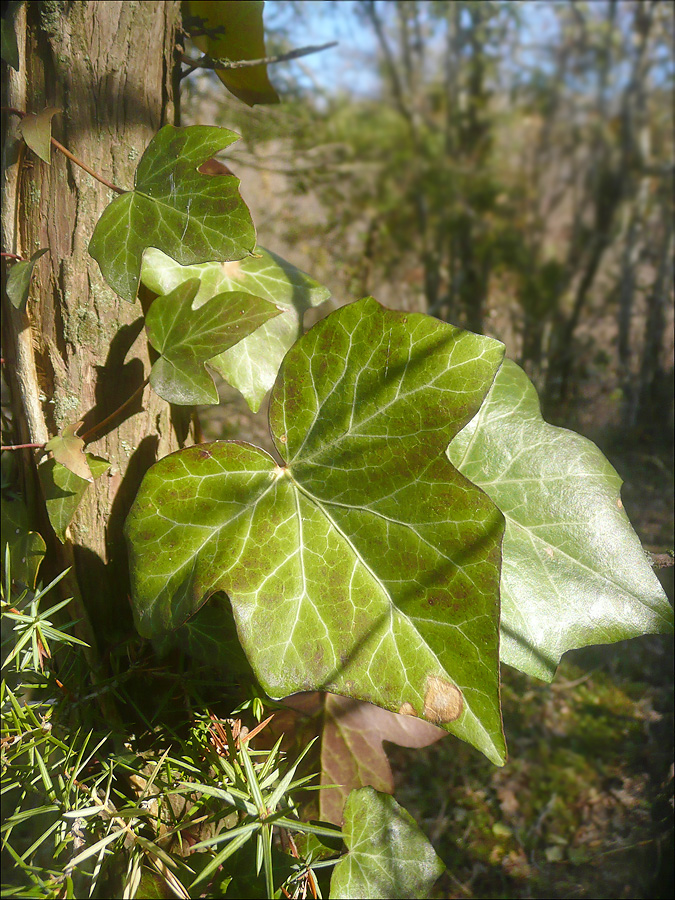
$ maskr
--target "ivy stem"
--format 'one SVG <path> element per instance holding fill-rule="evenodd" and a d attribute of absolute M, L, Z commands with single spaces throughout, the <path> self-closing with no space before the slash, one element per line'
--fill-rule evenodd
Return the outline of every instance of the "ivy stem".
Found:
<path fill-rule="evenodd" d="M 10 451 L 22 449 L 33 449 L 44 448 L 45 444 L 43 443 L 23 443 L 25 444 L 9 445 L 4 445 L 0 446 L 0 451 Z"/>
<path fill-rule="evenodd" d="M 23 261 L 23 257 L 17 254 L 12 253 L 4 251 L 3 250 L 0 254 L 3 258 L 8 258 Z"/>
<path fill-rule="evenodd" d="M 114 419 L 129 405 L 133 402 L 136 397 L 144 391 L 150 380 L 148 376 L 145 380 L 127 399 L 124 403 L 104 419 L 93 426 L 83 434 L 78 436 L 87 444 L 92 442 L 92 436 L 104 426 Z"/>
<path fill-rule="evenodd" d="M 86 444 L 92 442 L 92 436 L 98 431 L 121 413 L 145 388 L 149 384 L 149 376 L 127 399 L 124 403 L 104 419 L 93 426 L 84 434 L 79 436 Z M 0 446 L 0 451 L 10 451 L 22 449 L 44 449 L 45 443 L 23 443 L 25 444 L 5 445 Z"/>
<path fill-rule="evenodd" d="M 72 154 L 69 150 L 53 137 L 50 136 L 51 144 L 73 162 L 102 184 L 118 194 L 125 194 L 125 190 L 115 185 L 97 173 L 87 165 Z M 23 119 L 29 114 L 14 107 L 2 107 L 3 111 L 16 115 Z"/>

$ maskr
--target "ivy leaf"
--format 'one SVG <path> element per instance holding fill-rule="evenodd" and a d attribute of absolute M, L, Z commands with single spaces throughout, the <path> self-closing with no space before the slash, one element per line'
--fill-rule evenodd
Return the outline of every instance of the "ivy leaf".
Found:
<path fill-rule="evenodd" d="M 410 814 L 391 797 L 376 791 L 371 787 L 364 787 L 351 793 L 345 805 L 343 835 L 349 852 L 336 864 L 331 880 L 330 897 L 336 900 L 356 900 L 360 898 L 419 898 L 427 896 L 434 883 L 445 870 L 445 866 Z"/>
<path fill-rule="evenodd" d="M 145 324 L 150 343 L 162 355 L 152 366 L 150 382 L 154 390 L 168 402 L 181 405 L 215 404 L 219 402 L 218 391 L 211 375 L 206 371 L 204 364 L 216 352 L 226 350 L 272 317 L 279 315 L 280 311 L 267 301 L 243 292 L 230 292 L 218 294 L 194 311 L 192 305 L 200 285 L 199 279 L 191 279 L 181 284 L 170 293 L 154 300 L 147 314 Z"/>
<path fill-rule="evenodd" d="M 368 785 L 382 792 L 392 794 L 394 790 L 393 774 L 382 741 L 389 741 L 399 746 L 420 748 L 430 745 L 445 736 L 445 732 L 422 719 L 396 714 L 375 706 L 332 694 L 326 694 L 324 702 L 324 722 L 321 740 L 321 781 L 323 785 L 339 785 L 339 787 L 324 787 L 320 793 L 320 819 L 341 825 L 345 801 L 352 790 Z"/>
<path fill-rule="evenodd" d="M 66 530 L 72 520 L 86 489 L 92 481 L 104 474 L 111 467 L 109 462 L 88 452 L 85 456 L 90 478 L 86 479 L 75 473 L 54 459 L 48 459 L 38 467 L 38 473 L 42 487 L 48 516 L 55 533 L 61 544 L 66 542 Z"/>
<path fill-rule="evenodd" d="M 223 261 L 242 258 L 252 252 L 255 246 L 255 231 L 249 212 L 238 191 L 239 180 L 234 176 L 213 177 L 196 171 L 201 164 L 238 139 L 238 135 L 226 129 L 212 126 L 192 126 L 181 129 L 167 124 L 155 136 L 145 151 L 136 170 L 135 189 L 116 198 L 105 210 L 97 223 L 89 245 L 89 252 L 98 263 L 105 280 L 124 299 L 133 302 L 138 289 L 143 253 L 149 247 L 160 249 L 182 265 L 190 265 L 214 260 Z"/>
<path fill-rule="evenodd" d="M 26 506 L 22 500 L 9 501 L 2 497 L 1 504 L 2 564 L 4 570 L 6 548 L 9 544 L 11 577 L 13 582 L 35 590 L 38 571 L 46 552 L 46 543 L 38 532 L 31 530 Z"/>
<path fill-rule="evenodd" d="M 62 433 L 50 439 L 45 445 L 45 449 L 53 454 L 55 460 L 80 478 L 88 482 L 94 481 L 84 451 L 84 439 L 77 437 L 76 433 L 83 423 L 81 421 L 76 423 L 67 425 L 63 428 Z"/>
<path fill-rule="evenodd" d="M 505 757 L 498 687 L 499 577 L 502 517 L 487 496 L 458 473 L 443 454 L 448 442 L 477 412 L 503 356 L 503 345 L 424 316 L 389 311 L 369 297 L 328 315 L 297 342 L 285 357 L 270 402 L 270 425 L 276 448 L 288 465 L 280 466 L 263 450 L 236 441 L 194 446 L 159 460 L 147 473 L 126 523 L 137 628 L 146 637 L 175 629 L 193 614 L 218 589 L 230 596 L 240 641 L 263 688 L 276 699 L 302 690 L 326 690 L 427 719 L 475 745 L 499 765 Z"/>
<path fill-rule="evenodd" d="M 186 279 L 199 277 L 200 287 L 193 304 L 196 309 L 214 295 L 226 291 L 242 291 L 270 300 L 283 314 L 267 322 L 235 346 L 209 360 L 209 365 L 242 394 L 253 411 L 257 412 L 265 395 L 273 385 L 283 357 L 302 333 L 303 316 L 306 310 L 330 298 L 330 291 L 278 255 L 257 246 L 256 256 L 237 261 L 183 267 L 159 251 L 150 248 L 145 254 L 141 276 L 144 285 L 157 294 L 167 294 Z"/>
<path fill-rule="evenodd" d="M 13 265 L 10 270 L 7 278 L 6 289 L 7 295 L 11 303 L 16 309 L 23 310 L 28 299 L 31 280 L 37 262 L 44 254 L 48 252 L 48 248 L 44 248 L 35 252 L 29 260 L 23 260 Z"/>
<path fill-rule="evenodd" d="M 21 0 L 11 0 L 3 8 L 3 13 L 0 23 L 0 56 L 6 63 L 17 71 L 19 71 L 19 54 L 16 34 L 15 17 L 16 12 L 21 4 Z"/>
<path fill-rule="evenodd" d="M 188 30 L 192 27 L 193 33 L 191 38 L 197 47 L 214 59 L 225 59 L 235 61 L 266 58 L 262 12 L 264 7 L 262 0 L 252 0 L 224 3 L 211 0 L 191 0 L 186 4 L 188 11 L 186 18 Z M 230 92 L 249 106 L 279 103 L 279 98 L 268 77 L 266 64 L 248 68 L 216 70 L 217 76 Z M 205 30 L 211 31 L 206 35 L 198 33 Z"/>
<path fill-rule="evenodd" d="M 60 108 L 49 107 L 36 114 L 28 114 L 24 116 L 18 125 L 18 129 L 29 148 L 41 159 L 49 165 L 51 161 L 51 121 L 54 115 L 62 111 Z"/>
<path fill-rule="evenodd" d="M 653 632 L 672 631 L 672 610 L 623 509 L 620 498 L 621 479 L 592 441 L 564 429 L 547 424 L 541 416 L 536 390 L 517 364 L 506 359 L 480 412 L 449 446 L 449 458 L 464 475 L 487 492 L 506 517 L 501 584 L 502 618 L 501 661 L 550 682 L 564 651 L 592 644 L 609 643 Z"/>

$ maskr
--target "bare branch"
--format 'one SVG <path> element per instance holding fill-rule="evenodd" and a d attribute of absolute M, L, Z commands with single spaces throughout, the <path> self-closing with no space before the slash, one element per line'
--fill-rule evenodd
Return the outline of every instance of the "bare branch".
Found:
<path fill-rule="evenodd" d="M 321 45 L 304 47 L 274 56 L 249 60 L 233 60 L 213 58 L 206 54 L 196 61 L 185 54 L 181 54 L 181 60 L 190 67 L 182 73 L 181 77 L 185 77 L 197 68 L 202 68 L 214 70 L 229 70 L 245 68 L 251 68 L 256 66 L 273 64 L 288 61 L 325 50 L 337 46 L 337 40 Z"/>

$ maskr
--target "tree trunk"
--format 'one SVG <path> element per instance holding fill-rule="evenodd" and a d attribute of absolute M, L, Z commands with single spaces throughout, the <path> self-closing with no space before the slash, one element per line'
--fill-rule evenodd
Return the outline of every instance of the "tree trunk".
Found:
<path fill-rule="evenodd" d="M 140 304 L 123 301 L 107 286 L 87 248 L 96 222 L 114 194 L 52 148 L 51 166 L 23 150 L 8 171 L 3 196 L 5 234 L 3 248 L 28 258 L 38 248 L 50 248 L 38 265 L 25 320 L 12 311 L 15 389 L 20 395 L 28 440 L 40 442 L 83 419 L 81 434 L 104 420 L 142 385 L 150 366 Z M 49 106 L 63 110 L 53 118 L 53 136 L 90 167 L 123 189 L 131 189 L 137 162 L 153 135 L 166 123 L 174 121 L 173 73 L 180 8 L 177 0 L 166 2 L 59 2 L 25 3 L 16 18 L 21 65 L 8 79 L 7 104 L 36 113 Z M 98 628 L 120 623 L 120 605 L 126 606 L 127 566 L 121 527 L 144 473 L 155 460 L 180 447 L 169 406 L 147 386 L 127 409 L 100 430 L 87 449 L 110 462 L 110 471 L 87 489 L 70 527 L 64 554 L 73 555 L 81 596 L 97 605 Z"/>

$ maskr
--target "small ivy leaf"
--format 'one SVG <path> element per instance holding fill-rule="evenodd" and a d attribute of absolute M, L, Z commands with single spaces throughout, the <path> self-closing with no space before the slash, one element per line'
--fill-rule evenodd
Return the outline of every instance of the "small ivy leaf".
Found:
<path fill-rule="evenodd" d="M 61 434 L 50 439 L 45 445 L 45 449 L 53 454 L 54 459 L 80 478 L 91 483 L 93 479 L 84 451 L 84 441 L 75 434 L 83 424 L 81 421 L 74 424 L 69 424 L 64 427 Z"/>
<path fill-rule="evenodd" d="M 86 489 L 92 481 L 104 474 L 111 467 L 109 462 L 88 452 L 85 456 L 90 474 L 89 480 L 81 477 L 54 459 L 48 459 L 38 467 L 38 473 L 42 487 L 49 519 L 56 535 L 61 543 L 66 542 L 66 530 L 72 520 Z"/>
<path fill-rule="evenodd" d="M 11 67 L 18 71 L 20 66 L 18 46 L 15 27 L 15 15 L 17 10 L 21 4 L 21 0 L 11 0 L 7 4 L 3 11 L 2 19 L 0 21 L 0 57 Z"/>
<path fill-rule="evenodd" d="M 623 510 L 620 498 L 621 479 L 592 441 L 565 429 L 547 424 L 541 416 L 536 390 L 520 367 L 506 359 L 480 412 L 449 445 L 449 458 L 466 477 L 486 491 L 506 517 L 501 583 L 501 660 L 529 674 L 551 682 L 563 652 L 591 644 L 610 643 L 639 635 L 672 632 L 672 609 Z"/>
<path fill-rule="evenodd" d="M 48 252 L 48 248 L 44 248 L 35 252 L 29 260 L 25 260 L 18 262 L 12 266 L 7 277 L 6 290 L 9 300 L 16 309 L 23 310 L 28 299 L 31 279 L 37 262 L 44 254 Z"/>
<path fill-rule="evenodd" d="M 348 852 L 336 865 L 331 879 L 330 900 L 353 900 L 357 898 L 409 898 L 413 899 L 427 897 L 433 885 L 446 868 L 411 815 L 390 796 L 378 792 L 371 787 L 364 787 L 351 793 L 345 805 L 343 835 Z"/>
<path fill-rule="evenodd" d="M 208 263 L 197 266 L 183 267 L 158 250 L 150 249 L 145 254 L 141 277 L 144 285 L 155 293 L 166 294 L 188 278 L 200 278 L 200 287 L 193 304 L 196 309 L 214 295 L 227 291 L 244 291 L 270 301 L 280 309 L 283 314 L 267 322 L 232 348 L 209 360 L 209 365 L 242 394 L 253 411 L 257 412 L 266 394 L 273 385 L 284 355 L 301 335 L 304 312 L 330 298 L 329 290 L 279 256 L 258 246 L 256 256 L 225 263 Z"/>
<path fill-rule="evenodd" d="M 185 623 L 216 590 L 229 596 L 240 641 L 262 687 L 275 698 L 318 688 L 424 717 L 477 747 L 498 765 L 505 761 L 505 745 L 501 722 L 498 665 L 500 552 L 503 524 L 496 506 L 449 464 L 444 454 L 447 443 L 477 412 L 503 358 L 503 345 L 425 316 L 390 311 L 369 297 L 329 315 L 294 344 L 282 364 L 271 399 L 270 427 L 278 452 L 287 464 L 281 467 L 263 450 L 238 442 L 203 444 L 164 457 L 147 472 L 126 523 L 137 629 L 145 636 L 156 637 Z"/>
<path fill-rule="evenodd" d="M 261 59 L 266 57 L 263 21 L 264 2 L 260 0 L 250 0 L 246 3 L 236 2 L 224 3 L 211 0 L 191 0 L 186 4 L 188 12 L 185 20 L 189 31 L 192 22 L 195 33 L 190 37 L 197 47 L 213 59 L 240 60 Z M 269 80 L 265 64 L 249 68 L 216 70 L 216 74 L 230 92 L 249 106 L 280 103 L 279 97 Z M 208 30 L 210 34 L 198 34 Z"/>
<path fill-rule="evenodd" d="M 167 402 L 182 405 L 217 404 L 219 400 L 216 385 L 204 365 L 212 356 L 232 346 L 281 311 L 263 299 L 243 292 L 218 293 L 194 311 L 192 305 L 200 286 L 199 279 L 191 279 L 182 283 L 167 295 L 156 298 L 150 307 L 145 323 L 149 341 L 162 356 L 152 366 L 150 381 L 153 388 Z"/>
<path fill-rule="evenodd" d="M 22 500 L 9 501 L 2 497 L 1 504 L 2 563 L 4 568 L 6 548 L 9 544 L 11 573 L 12 581 L 33 590 L 36 584 L 38 571 L 46 552 L 46 543 L 38 532 L 31 530 L 27 510 Z"/>
<path fill-rule="evenodd" d="M 59 108 L 50 107 L 43 110 L 38 114 L 28 114 L 19 122 L 18 129 L 26 143 L 40 159 L 49 164 L 51 160 L 51 128 L 53 116 L 63 111 Z"/>
<path fill-rule="evenodd" d="M 423 719 L 397 714 L 372 705 L 329 693 L 325 695 L 323 725 L 321 737 L 321 781 L 323 785 L 339 785 L 339 787 L 324 787 L 320 792 L 320 818 L 338 825 L 342 824 L 345 801 L 352 790 L 368 785 L 382 792 L 392 794 L 394 790 L 393 774 L 382 741 L 387 741 L 401 746 L 419 748 L 427 746 L 446 736 L 446 732 Z"/>
<path fill-rule="evenodd" d="M 248 210 L 238 191 L 239 179 L 233 176 L 216 177 L 200 174 L 197 170 L 202 163 L 238 139 L 238 135 L 226 129 L 212 126 L 192 126 L 181 129 L 167 124 L 155 136 L 145 151 L 136 170 L 135 189 L 116 198 L 105 210 L 97 223 L 89 245 L 89 252 L 98 263 L 105 280 L 124 299 L 133 302 L 137 294 L 144 251 L 149 247 L 160 249 L 182 265 L 237 259 L 250 255 L 255 246 L 255 229 Z"/>

